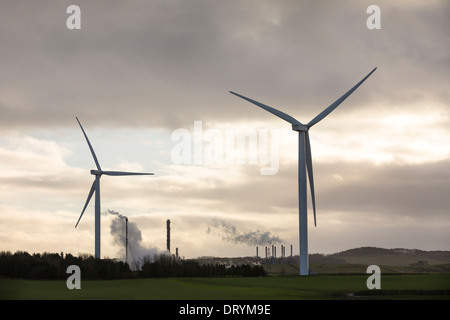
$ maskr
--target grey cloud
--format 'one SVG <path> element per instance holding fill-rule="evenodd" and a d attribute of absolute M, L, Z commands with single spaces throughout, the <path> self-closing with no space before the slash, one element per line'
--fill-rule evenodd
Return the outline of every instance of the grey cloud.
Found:
<path fill-rule="evenodd" d="M 416 101 L 416 97 L 408 97 L 408 92 L 421 91 L 425 102 L 448 97 L 444 83 L 448 82 L 449 54 L 444 45 L 450 38 L 443 30 L 448 30 L 447 7 L 439 2 L 425 7 L 415 4 L 383 4 L 383 29 L 378 32 L 369 32 L 365 26 L 367 2 L 337 1 L 332 3 L 288 1 L 238 1 L 216 2 L 192 0 L 180 1 L 125 2 L 121 1 L 81 1 L 77 4 L 82 8 L 82 31 L 70 31 L 65 28 L 65 9 L 70 2 L 39 1 L 2 2 L 0 13 L 0 38 L 3 43 L 0 82 L 0 109 L 2 126 L 29 127 L 58 126 L 66 124 L 76 115 L 96 119 L 98 124 L 107 126 L 117 122 L 126 127 L 136 125 L 177 127 L 198 119 L 234 120 L 249 117 L 264 117 L 264 113 L 256 113 L 228 95 L 228 90 L 234 90 L 262 100 L 306 120 L 331 103 L 376 65 L 380 68 L 374 78 L 346 102 L 348 111 L 364 103 L 383 102 L 388 108 L 390 103 Z"/>
<path fill-rule="evenodd" d="M 438 219 L 447 217 L 450 206 L 450 201 L 447 195 L 450 188 L 450 160 L 428 163 L 404 165 L 395 164 L 379 165 L 358 164 L 353 165 L 348 163 L 320 165 L 318 169 L 322 171 L 321 175 L 325 178 L 321 184 L 321 188 L 317 192 L 322 200 L 318 207 L 327 210 L 334 210 L 356 212 L 365 212 L 369 214 L 375 214 L 389 216 L 407 216 L 419 219 Z M 340 174 L 343 180 L 332 182 L 330 178 L 333 172 Z M 324 176 L 325 172 L 329 173 Z"/>
<path fill-rule="evenodd" d="M 379 165 L 362 162 L 352 162 L 314 163 L 314 172 L 316 192 L 316 200 L 318 219 L 327 212 L 346 211 L 361 214 L 374 214 L 382 216 L 409 216 L 419 220 L 427 218 L 438 219 L 447 217 L 450 201 L 447 195 L 450 188 L 450 160 L 441 161 L 417 164 L 397 164 L 393 163 Z M 278 174 L 273 176 L 262 176 L 250 166 L 242 166 L 243 179 L 227 182 L 226 178 L 216 178 L 216 183 L 205 186 L 190 183 L 189 185 L 169 179 L 156 180 L 148 186 L 154 199 L 164 199 L 185 204 L 194 203 L 197 207 L 206 210 L 221 208 L 222 212 L 249 212 L 267 215 L 293 212 L 297 212 L 298 205 L 297 192 L 297 163 L 281 167 Z"/>

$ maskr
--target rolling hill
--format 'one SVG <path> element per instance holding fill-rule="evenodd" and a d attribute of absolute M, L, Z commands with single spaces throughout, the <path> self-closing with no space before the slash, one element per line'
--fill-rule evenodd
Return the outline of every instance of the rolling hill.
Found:
<path fill-rule="evenodd" d="M 323 274 L 357 274 L 365 273 L 368 265 L 376 265 L 380 266 L 383 273 L 450 273 L 450 251 L 427 251 L 415 249 L 406 249 L 402 248 L 388 249 L 373 247 L 361 247 L 327 255 L 321 254 L 309 254 L 310 266 L 314 273 Z M 269 274 L 298 274 L 298 255 L 296 256 L 279 258 L 243 257 L 226 258 L 210 257 L 202 257 L 195 259 L 201 263 L 217 263 L 229 265 L 250 264 L 262 264 Z"/>
<path fill-rule="evenodd" d="M 450 251 L 426 251 L 415 249 L 406 249 L 402 248 L 388 249 L 373 247 L 360 247 L 325 256 L 329 258 L 334 258 L 343 261 L 344 263 L 357 264 L 364 264 L 368 265 L 373 264 L 391 266 L 417 266 L 434 265 L 450 263 Z"/>

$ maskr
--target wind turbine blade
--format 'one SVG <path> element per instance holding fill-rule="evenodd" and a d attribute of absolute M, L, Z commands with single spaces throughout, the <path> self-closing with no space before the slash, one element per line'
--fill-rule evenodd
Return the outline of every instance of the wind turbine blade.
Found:
<path fill-rule="evenodd" d="M 297 124 L 301 124 L 300 122 L 291 116 L 287 114 L 276 109 L 261 103 L 246 97 L 231 91 L 228 91 L 231 93 L 258 106 L 273 114 L 286 121 L 292 124 L 292 125 Z"/>
<path fill-rule="evenodd" d="M 346 93 L 332 104 L 324 110 L 308 123 L 307 125 L 308 129 L 320 121 L 324 118 L 336 108 L 351 94 L 372 74 L 377 68 L 374 68 L 371 72 Z"/>
<path fill-rule="evenodd" d="M 307 131 L 306 133 L 306 164 L 310 186 L 311 192 L 312 201 L 314 217 L 314 224 L 316 227 L 316 212 L 315 197 L 314 184 L 313 173 L 312 162 L 311 149 L 309 135 Z"/>
<path fill-rule="evenodd" d="M 80 221 L 80 220 L 84 213 L 86 208 L 88 205 L 93 194 L 95 190 L 95 186 L 96 182 L 95 179 L 90 190 L 88 197 L 81 214 L 75 226 L 75 229 Z"/>
<path fill-rule="evenodd" d="M 121 176 L 138 175 L 154 175 L 154 173 L 145 173 L 129 172 L 111 171 L 102 171 L 102 174 L 112 176 Z"/>
<path fill-rule="evenodd" d="M 98 161 L 92 146 L 81 124 L 77 117 L 76 118 L 84 135 L 90 149 L 91 153 L 93 157 L 98 170 L 101 171 L 101 168 Z"/>

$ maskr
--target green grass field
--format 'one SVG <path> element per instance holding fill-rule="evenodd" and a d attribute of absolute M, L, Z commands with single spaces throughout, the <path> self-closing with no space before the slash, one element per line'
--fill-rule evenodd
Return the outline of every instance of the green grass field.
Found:
<path fill-rule="evenodd" d="M 450 264 L 439 264 L 423 266 L 383 265 L 380 264 L 381 274 L 450 274 Z M 365 274 L 369 263 L 353 264 L 348 263 L 342 264 L 321 264 L 315 263 L 310 265 L 310 266 L 314 273 L 319 274 L 333 275 L 336 274 Z M 299 275 L 299 265 L 294 263 L 286 263 L 284 264 L 264 264 L 263 266 L 268 273 L 272 275 Z"/>
<path fill-rule="evenodd" d="M 361 292 L 367 291 L 366 282 L 369 275 L 325 275 L 305 277 L 295 276 L 273 276 L 262 278 L 156 278 L 101 281 L 81 281 L 81 290 L 68 290 L 65 281 L 46 281 L 7 279 L 0 279 L 0 299 L 59 299 L 119 299 L 123 300 L 134 299 L 179 300 L 249 300 L 336 299 L 376 298 L 389 299 L 450 299 L 450 274 L 425 274 L 423 275 L 381 275 L 381 288 L 384 295 L 378 296 L 360 296 Z M 357 297 L 347 294 L 358 292 Z"/>

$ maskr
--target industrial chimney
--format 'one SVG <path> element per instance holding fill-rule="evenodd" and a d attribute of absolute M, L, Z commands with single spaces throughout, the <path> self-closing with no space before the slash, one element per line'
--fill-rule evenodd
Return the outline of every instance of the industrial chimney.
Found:
<path fill-rule="evenodd" d="M 170 254 L 170 220 L 168 219 L 166 223 L 167 227 L 167 249 L 169 252 Z"/>
<path fill-rule="evenodd" d="M 129 218 L 125 217 L 126 226 L 125 230 L 126 229 L 125 241 L 126 257 L 126 261 L 124 262 L 128 263 L 128 258 L 127 260 L 128 254 L 128 219 Z"/>

